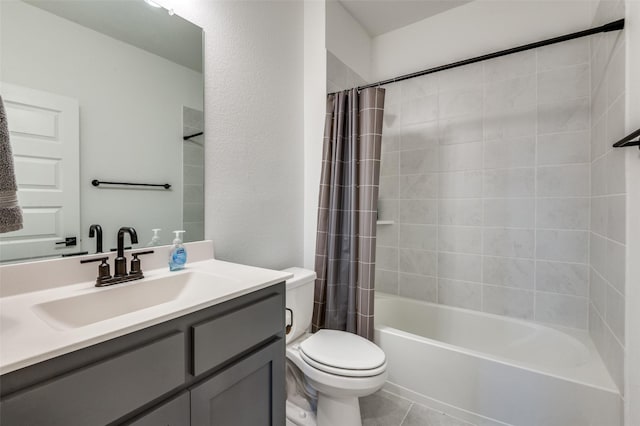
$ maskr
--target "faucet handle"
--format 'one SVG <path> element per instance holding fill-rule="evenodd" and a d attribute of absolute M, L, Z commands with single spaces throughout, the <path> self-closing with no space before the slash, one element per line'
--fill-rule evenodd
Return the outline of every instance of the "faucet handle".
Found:
<path fill-rule="evenodd" d="M 149 254 L 153 254 L 154 252 L 154 250 L 144 250 L 146 251 L 134 252 L 136 253 L 131 253 L 132 256 L 136 256 Z"/>
<path fill-rule="evenodd" d="M 128 250 L 132 249 L 132 246 L 126 246 L 122 248 L 124 249 L 122 250 Z M 118 249 L 116 248 L 110 248 L 110 252 L 117 252 Z"/>
<path fill-rule="evenodd" d="M 139 261 L 138 256 L 142 255 L 151 254 L 155 252 L 152 250 L 146 250 L 148 251 L 143 251 L 139 252 L 131 253 L 132 257 L 130 271 L 130 275 L 133 275 L 138 274 L 142 275 L 141 264 L 140 259 Z"/>
<path fill-rule="evenodd" d="M 81 264 L 87 263 L 96 262 L 100 261 L 101 262 L 98 268 L 98 276 L 96 279 L 96 286 L 101 286 L 102 282 L 110 279 L 111 277 L 110 271 L 110 267 L 108 263 L 108 257 L 102 257 L 98 258 L 81 260 Z"/>

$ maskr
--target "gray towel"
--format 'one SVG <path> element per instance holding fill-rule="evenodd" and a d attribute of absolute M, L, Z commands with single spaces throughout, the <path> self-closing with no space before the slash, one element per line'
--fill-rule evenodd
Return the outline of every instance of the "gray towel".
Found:
<path fill-rule="evenodd" d="M 9 135 L 7 119 L 2 97 L 0 95 L 0 199 L 0 233 L 4 233 L 19 230 L 23 228 L 23 224 L 22 211 L 18 204 L 16 192 L 17 187 L 14 169 L 14 165 Z"/>

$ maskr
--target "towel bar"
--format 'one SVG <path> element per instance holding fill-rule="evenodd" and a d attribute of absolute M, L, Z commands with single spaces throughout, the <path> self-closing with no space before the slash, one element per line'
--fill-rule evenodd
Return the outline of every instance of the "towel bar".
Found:
<path fill-rule="evenodd" d="M 133 186 L 156 187 L 162 187 L 165 189 L 170 189 L 172 185 L 167 183 L 163 184 L 155 184 L 141 183 L 119 182 L 112 182 L 100 181 L 95 179 L 91 181 L 92 185 L 97 187 L 101 185 L 118 185 Z"/>
<path fill-rule="evenodd" d="M 612 147 L 618 148 L 623 147 L 634 146 L 638 146 L 640 150 L 640 139 L 636 140 L 632 140 L 638 137 L 640 137 L 640 129 L 638 129 L 620 140 L 612 145 L 614 146 Z"/>

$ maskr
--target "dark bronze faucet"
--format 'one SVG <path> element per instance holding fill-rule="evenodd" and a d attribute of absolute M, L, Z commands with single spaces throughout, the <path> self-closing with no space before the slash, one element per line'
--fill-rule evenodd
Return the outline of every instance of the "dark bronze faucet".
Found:
<path fill-rule="evenodd" d="M 96 279 L 96 286 L 101 287 L 140 279 L 144 278 L 140 261 L 137 256 L 154 253 L 152 250 L 132 253 L 131 268 L 131 272 L 127 274 L 126 259 L 124 255 L 124 237 L 125 233 L 129 233 L 132 245 L 138 243 L 137 233 L 133 227 L 123 227 L 119 229 L 117 236 L 117 254 L 114 260 L 114 266 L 115 272 L 113 276 L 110 275 L 110 268 L 108 262 L 108 257 L 97 258 L 95 259 L 81 260 L 81 263 L 97 262 L 101 262 L 98 268 L 98 276 Z M 101 250 L 101 230 L 99 225 L 94 225 L 93 224 L 91 230 L 95 226 L 99 236 L 100 246 Z"/>
<path fill-rule="evenodd" d="M 90 227 L 89 232 L 89 237 L 91 238 L 96 237 L 96 253 L 101 253 L 103 252 L 102 243 L 102 229 L 100 225 L 96 224 L 92 224 Z"/>
<path fill-rule="evenodd" d="M 127 275 L 126 264 L 126 259 L 124 256 L 124 236 L 126 232 L 130 235 L 131 243 L 136 245 L 138 242 L 137 233 L 133 227 L 121 227 L 118 232 L 117 237 L 117 256 L 114 261 L 114 278 L 122 278 Z"/>

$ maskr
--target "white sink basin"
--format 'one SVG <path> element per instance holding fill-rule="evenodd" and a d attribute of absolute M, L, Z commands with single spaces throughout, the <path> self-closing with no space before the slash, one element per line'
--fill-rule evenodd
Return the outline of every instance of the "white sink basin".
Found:
<path fill-rule="evenodd" d="M 130 313 L 177 300 L 211 287 L 233 283 L 232 279 L 205 273 L 189 271 L 156 278 L 151 278 L 122 284 L 118 284 L 100 289 L 90 289 L 88 293 L 69 297 L 34 305 L 33 309 L 39 317 L 56 329 L 71 329 L 81 327 Z"/>

